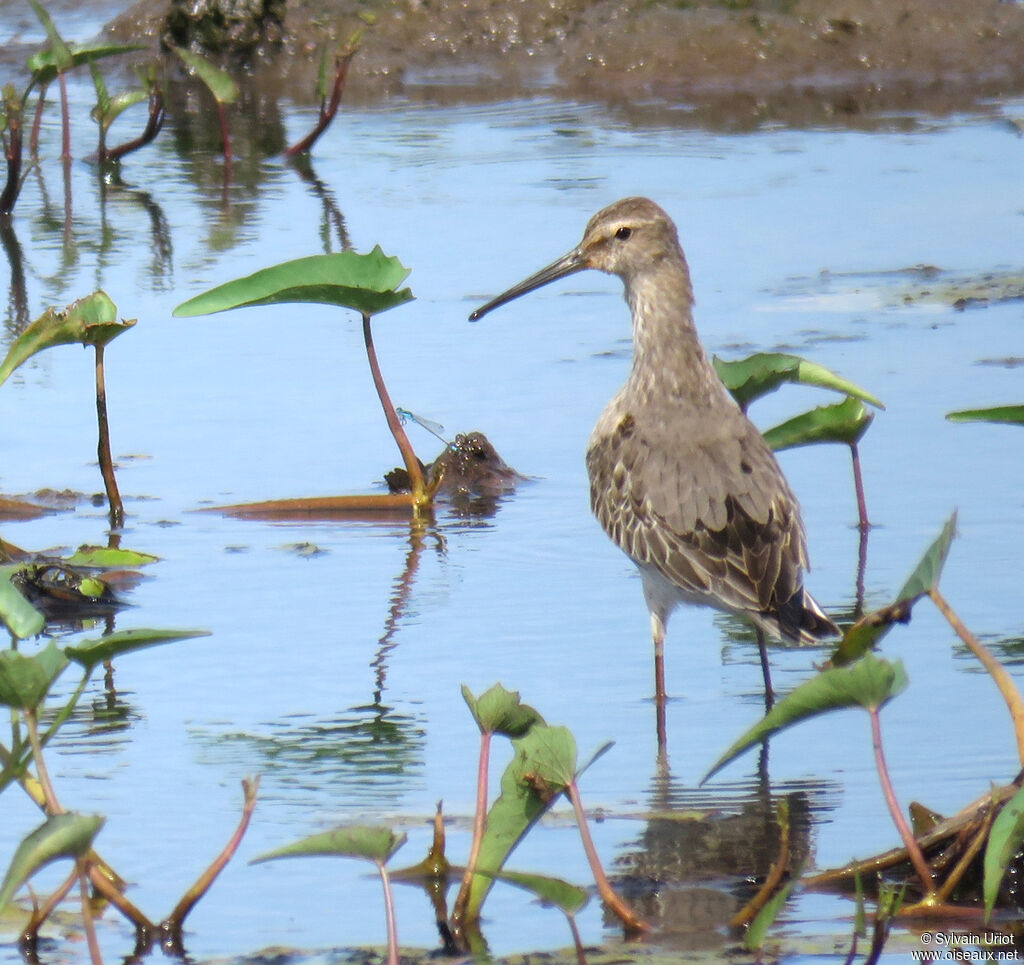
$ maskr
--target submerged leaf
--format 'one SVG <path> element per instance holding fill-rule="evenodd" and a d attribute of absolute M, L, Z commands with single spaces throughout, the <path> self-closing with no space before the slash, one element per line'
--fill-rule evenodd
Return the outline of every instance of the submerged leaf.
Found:
<path fill-rule="evenodd" d="M 960 410 L 948 413 L 945 419 L 955 422 L 985 422 L 1024 425 L 1024 405 L 1008 405 L 987 408 Z"/>
<path fill-rule="evenodd" d="M 42 614 L 32 606 L 11 582 L 11 577 L 19 568 L 12 566 L 0 567 L 0 620 L 15 637 L 23 639 L 39 633 L 43 628 L 45 620 Z"/>
<path fill-rule="evenodd" d="M 100 290 L 73 303 L 63 310 L 49 309 L 32 323 L 14 340 L 0 368 L 0 385 L 4 382 L 14 370 L 30 357 L 48 348 L 66 344 L 105 345 L 115 337 L 136 324 L 135 320 L 116 320 L 116 307 L 104 291 Z"/>
<path fill-rule="evenodd" d="M 396 834 L 389 828 L 381 826 L 360 826 L 356 825 L 315 834 L 261 855 L 251 860 L 252 864 L 287 857 L 318 856 L 329 856 L 348 857 L 367 860 L 379 864 L 385 863 L 408 840 L 405 833 Z"/>
<path fill-rule="evenodd" d="M 349 252 L 310 256 L 282 263 L 226 283 L 190 299 L 175 308 L 173 316 L 190 317 L 244 307 L 294 302 L 332 304 L 372 315 L 412 300 L 410 289 L 395 290 L 410 273 L 396 257 L 385 256 L 377 245 L 369 254 Z"/>
<path fill-rule="evenodd" d="M 901 661 L 889 662 L 867 654 L 851 665 L 827 669 L 806 681 L 785 697 L 777 701 L 765 717 L 746 732 L 718 759 L 700 782 L 703 783 L 750 747 L 759 743 L 791 725 L 829 711 L 859 706 L 867 710 L 877 710 L 906 687 L 907 678 Z"/>
<path fill-rule="evenodd" d="M 820 365 L 797 356 L 780 353 L 756 353 L 745 359 L 725 361 L 715 356 L 712 361 L 718 376 L 742 408 L 746 409 L 750 402 L 775 390 L 785 383 L 796 383 L 826 388 L 860 399 L 879 408 L 885 408 L 876 397 Z"/>
<path fill-rule="evenodd" d="M 851 396 L 842 402 L 819 407 L 794 417 L 765 431 L 763 436 L 769 447 L 776 451 L 812 444 L 829 443 L 853 444 L 859 441 L 873 421 L 874 415 L 868 412 L 860 400 Z"/>
<path fill-rule="evenodd" d="M 46 647 L 31 657 L 12 650 L 0 651 L 0 704 L 22 710 L 33 710 L 41 704 L 52 685 L 68 664 L 67 658 L 51 639 Z"/>
<path fill-rule="evenodd" d="M 70 659 L 88 669 L 119 656 L 132 651 L 166 643 L 210 635 L 210 631 L 200 630 L 138 629 L 118 631 L 97 639 L 87 640 L 77 645 L 65 647 L 65 653 Z"/>
<path fill-rule="evenodd" d="M 507 691 L 500 683 L 496 683 L 478 698 L 474 698 L 470 690 L 464 684 L 461 689 L 462 695 L 482 733 L 499 733 L 511 738 L 523 737 L 533 725 L 544 723 L 543 718 L 533 707 L 522 703 L 518 691 Z"/>
<path fill-rule="evenodd" d="M 989 833 L 984 859 L 984 871 L 983 888 L 986 922 L 994 907 L 1002 881 L 1011 862 L 1024 844 L 1024 787 L 1022 787 L 1006 802 L 993 823 Z"/>
<path fill-rule="evenodd" d="M 41 867 L 59 858 L 76 858 L 84 855 L 91 849 L 93 840 L 105 821 L 101 815 L 85 815 L 71 812 L 51 816 L 21 842 L 15 852 L 3 881 L 0 885 L 0 912 L 4 908 L 17 889 Z"/>

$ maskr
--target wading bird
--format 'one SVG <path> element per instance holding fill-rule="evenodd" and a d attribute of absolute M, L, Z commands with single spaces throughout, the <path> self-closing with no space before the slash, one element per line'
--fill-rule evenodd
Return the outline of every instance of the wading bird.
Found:
<path fill-rule="evenodd" d="M 803 586 L 803 572 L 808 564 L 804 531 L 798 505 L 768 445 L 722 384 L 698 339 L 692 315 L 694 301 L 689 271 L 673 221 L 649 199 L 634 197 L 616 202 L 593 215 L 578 247 L 471 313 L 471 321 L 518 296 L 589 267 L 621 277 L 632 316 L 633 354 L 630 375 L 598 419 L 586 451 L 592 510 L 607 534 L 639 568 L 650 617 L 655 656 L 655 690 L 659 752 L 664 753 L 666 743 L 664 653 L 665 627 L 670 614 L 679 602 L 706 605 L 750 620 L 756 628 L 768 708 L 773 698 L 764 636 L 807 644 L 839 632 Z"/>

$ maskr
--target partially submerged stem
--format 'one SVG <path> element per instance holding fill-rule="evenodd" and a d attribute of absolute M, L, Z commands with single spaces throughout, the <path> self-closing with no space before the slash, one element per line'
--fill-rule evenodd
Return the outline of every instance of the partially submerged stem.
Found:
<path fill-rule="evenodd" d="M 864 489 L 858 447 L 856 442 L 850 442 L 850 446 L 853 472 L 859 519 L 859 528 L 863 532 L 870 528 L 870 523 L 868 519 Z"/>
<path fill-rule="evenodd" d="M 785 814 L 779 813 L 780 841 L 778 855 L 762 885 L 746 905 L 733 915 L 728 922 L 729 928 L 738 928 L 750 922 L 771 897 L 781 882 L 789 864 L 790 856 L 790 830 L 787 805 Z M 786 801 L 781 801 L 779 805 L 780 809 L 785 805 Z"/>
<path fill-rule="evenodd" d="M 398 944 L 394 907 L 389 875 L 383 862 L 375 862 L 378 868 L 383 888 L 386 920 L 387 938 L 387 965 L 399 965 Z"/>
<path fill-rule="evenodd" d="M 242 816 L 234 833 L 222 851 L 185 894 L 166 920 L 161 925 L 161 930 L 174 942 L 180 945 L 181 931 L 185 919 L 195 905 L 206 893 L 236 851 L 248 826 L 257 798 L 259 780 L 258 776 L 250 780 L 242 780 L 244 799 Z"/>
<path fill-rule="evenodd" d="M 350 49 L 336 58 L 333 84 L 330 99 L 325 99 L 321 102 L 318 119 L 312 130 L 303 138 L 284 152 L 283 157 L 289 159 L 308 152 L 316 141 L 327 128 L 337 113 L 348 72 L 350 62 L 356 53 L 356 49 Z"/>
<path fill-rule="evenodd" d="M 477 791 L 472 840 L 469 854 L 458 894 L 453 907 L 452 918 L 458 930 L 465 915 L 469 900 L 471 884 L 475 871 L 486 823 L 487 783 L 489 764 L 489 751 L 492 734 L 488 731 L 482 731 L 478 762 Z"/>
<path fill-rule="evenodd" d="M 888 808 L 906 849 L 908 857 L 921 881 L 926 900 L 932 897 L 935 891 L 932 873 L 917 841 L 907 823 L 897 801 L 885 760 L 882 745 L 879 707 L 869 708 L 875 762 L 883 792 Z"/>
<path fill-rule="evenodd" d="M 118 530 L 124 523 L 124 510 L 117 484 L 111 454 L 106 399 L 104 371 L 104 345 L 98 343 L 95 347 L 96 358 L 95 371 L 97 419 L 98 419 L 98 439 L 97 450 L 98 460 L 108 500 L 111 527 Z"/>
<path fill-rule="evenodd" d="M 19 936 L 19 941 L 24 948 L 34 951 L 38 941 L 38 932 L 41 927 L 79 879 L 79 871 L 77 863 L 66 879 L 49 897 L 42 905 L 34 907 L 29 920 Z"/>
<path fill-rule="evenodd" d="M 370 315 L 363 313 L 362 317 L 364 340 L 374 385 L 382 405 L 388 426 L 401 453 L 409 477 L 414 507 L 418 508 L 429 504 L 430 499 L 425 484 L 419 461 L 406 434 L 389 396 L 380 370 L 373 344 Z"/>
<path fill-rule="evenodd" d="M 88 884 L 88 858 L 81 858 L 76 860 L 76 869 L 78 873 L 83 923 L 92 965 L 102 965 L 102 959 L 95 930 L 90 903 L 90 898 Z"/>
<path fill-rule="evenodd" d="M 930 598 L 960 638 L 982 664 L 994 681 L 1008 707 L 1014 727 L 1019 759 L 1024 767 L 1024 699 L 1006 670 L 964 625 L 937 588 L 933 586 L 929 591 Z"/>
<path fill-rule="evenodd" d="M 589 831 L 578 789 L 574 781 L 567 785 L 566 792 L 572 804 L 583 845 L 600 897 L 608 907 L 621 921 L 627 933 L 632 934 L 648 931 L 650 926 L 630 909 L 615 892 L 605 874 Z"/>

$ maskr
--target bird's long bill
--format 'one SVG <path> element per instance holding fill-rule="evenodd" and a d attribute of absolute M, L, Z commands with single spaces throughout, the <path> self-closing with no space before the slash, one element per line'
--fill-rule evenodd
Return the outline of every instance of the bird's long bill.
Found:
<path fill-rule="evenodd" d="M 530 292 L 551 282 L 584 269 L 588 267 L 584 254 L 578 247 L 557 260 L 499 295 L 471 313 L 469 317 L 470 321 L 476 321 L 492 310 L 520 296 Z"/>

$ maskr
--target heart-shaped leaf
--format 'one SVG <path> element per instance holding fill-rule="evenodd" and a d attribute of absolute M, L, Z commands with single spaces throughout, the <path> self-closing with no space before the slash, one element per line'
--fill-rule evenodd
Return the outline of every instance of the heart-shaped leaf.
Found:
<path fill-rule="evenodd" d="M 511 738 L 518 738 L 524 736 L 534 724 L 544 724 L 543 718 L 533 707 L 522 703 L 518 692 L 507 690 L 498 682 L 476 699 L 464 684 L 461 689 L 463 697 L 482 733 L 499 733 Z"/>
<path fill-rule="evenodd" d="M 294 302 L 331 304 L 349 308 L 371 316 L 413 299 L 410 289 L 395 290 L 410 272 L 394 257 L 385 256 L 378 245 L 368 254 L 349 252 L 310 256 L 279 264 L 226 283 L 188 300 L 173 311 L 175 317 L 190 317 L 243 307 Z"/>
<path fill-rule="evenodd" d="M 0 704 L 22 710 L 33 710 L 41 704 L 52 685 L 68 664 L 67 658 L 51 639 L 45 648 L 32 656 L 27 656 L 17 651 L 7 650 L 0 652 Z"/>

